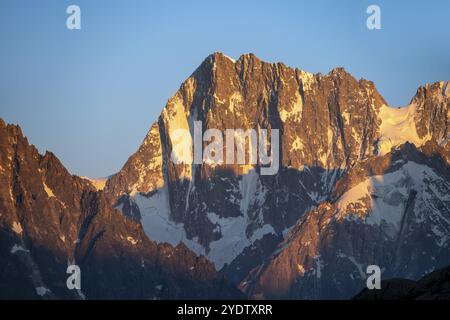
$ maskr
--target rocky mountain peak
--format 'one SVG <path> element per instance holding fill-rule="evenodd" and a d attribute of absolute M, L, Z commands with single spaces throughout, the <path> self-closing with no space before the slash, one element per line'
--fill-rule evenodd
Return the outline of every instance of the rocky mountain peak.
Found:
<path fill-rule="evenodd" d="M 108 196 L 125 215 L 141 221 L 152 239 L 176 242 L 183 241 L 194 251 L 208 255 L 218 268 L 231 261 L 247 247 L 266 236 L 273 239 L 280 237 L 286 228 L 290 227 L 307 208 L 314 206 L 328 195 L 337 178 L 356 161 L 372 156 L 379 133 L 378 112 L 385 103 L 372 82 L 356 79 L 340 67 L 323 76 L 288 67 L 281 63 L 266 63 L 252 54 L 245 54 L 235 61 L 221 53 L 214 53 L 207 58 L 168 101 L 159 118 L 152 126 L 139 150 L 130 158 L 120 172 L 108 180 L 105 191 Z M 228 129 L 256 130 L 263 129 L 280 131 L 279 172 L 271 177 L 259 177 L 260 164 L 189 164 L 193 160 L 194 121 L 202 121 L 202 133 L 211 128 L 224 132 Z M 177 141 L 172 134 L 180 128 L 189 133 L 185 141 L 188 152 L 180 157 L 188 164 L 176 164 L 170 159 Z M 155 225 L 172 220 L 179 235 L 171 238 L 168 234 L 157 232 Z M 228 242 L 227 238 L 236 233 L 234 239 L 240 243 Z M 226 227 L 232 223 L 240 224 L 239 228 Z"/>
<path fill-rule="evenodd" d="M 150 241 L 143 231 L 141 224 L 125 217 L 122 213 L 113 209 L 109 200 L 103 192 L 98 192 L 88 180 L 71 175 L 54 154 L 50 152 L 40 155 L 34 146 L 30 145 L 18 126 L 7 125 L 0 118 L 0 271 L 0 298 L 44 299 L 55 298 L 84 299 L 131 298 L 173 298 L 240 297 L 240 293 L 217 275 L 211 263 L 205 259 L 197 256 L 183 246 L 175 247 Z M 67 269 L 68 264 L 75 264 L 82 269 L 82 290 L 70 290 L 66 287 Z"/>
<path fill-rule="evenodd" d="M 415 96 L 411 99 L 411 104 L 415 106 L 416 110 L 415 119 L 418 136 L 424 139 L 434 139 L 440 143 L 447 142 L 450 137 L 449 127 L 450 119 L 450 93 L 449 84 L 442 81 L 419 87 Z"/>
<path fill-rule="evenodd" d="M 449 138 L 449 83 L 440 82 L 420 87 L 409 105 L 403 108 L 389 107 L 372 82 L 364 79 L 357 80 L 343 68 L 335 68 L 325 75 L 315 74 L 278 63 L 264 62 L 252 54 L 244 54 L 236 61 L 221 53 L 210 54 L 169 99 L 137 150 L 118 173 L 108 178 L 103 191 L 99 191 L 90 180 L 71 175 L 51 151 L 42 156 L 28 142 L 18 126 L 0 124 L 0 255 L 9 266 L 23 265 L 36 278 L 26 279 L 8 269 L 11 279 L 29 287 L 43 287 L 50 279 L 48 292 L 60 297 L 66 294 L 53 272 L 64 271 L 66 262 L 74 260 L 83 266 L 89 280 L 97 279 L 86 290 L 89 297 L 103 297 L 113 289 L 133 288 L 127 297 L 205 297 L 224 288 L 224 296 L 234 293 L 216 271 L 254 298 L 342 298 L 354 295 L 365 282 L 364 266 L 379 264 L 389 276 L 417 278 L 433 267 L 449 264 L 450 231 Z M 260 147 L 258 140 L 261 131 L 278 134 L 266 146 L 277 169 L 263 175 L 264 163 L 258 156 L 253 162 L 252 151 Z M 236 151 L 239 143 L 244 151 L 244 161 L 238 163 L 236 155 L 215 161 L 203 156 L 212 141 L 204 136 L 215 131 L 214 142 L 221 136 L 224 143 L 215 152 Z M 132 270 L 115 286 L 108 285 L 118 270 Z M 232 130 L 231 145 L 227 140 L 227 130 Z M 193 152 L 196 148 L 202 153 L 199 160 Z M 141 282 L 151 286 L 142 289 Z"/>

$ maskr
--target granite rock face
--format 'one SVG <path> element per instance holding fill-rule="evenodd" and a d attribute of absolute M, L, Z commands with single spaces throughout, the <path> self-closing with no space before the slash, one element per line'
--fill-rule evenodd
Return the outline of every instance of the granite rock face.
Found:
<path fill-rule="evenodd" d="M 420 148 L 431 140 L 446 149 L 448 139 L 449 105 L 448 84 L 441 82 L 419 88 L 410 105 L 400 109 L 388 107 L 372 82 L 362 79 L 358 81 L 340 67 L 325 75 L 315 74 L 287 67 L 281 63 L 265 63 L 252 54 L 243 55 L 236 61 L 220 53 L 215 53 L 208 57 L 169 100 L 157 121 L 152 126 L 138 151 L 131 156 L 120 172 L 108 180 L 105 191 L 109 198 L 124 214 L 140 221 L 150 238 L 174 244 L 183 242 L 196 253 L 203 254 L 230 279 L 237 284 L 244 280 L 252 269 L 261 265 L 285 239 L 288 233 L 308 211 L 318 210 L 330 201 L 340 180 L 352 173 L 360 164 L 385 156 L 408 141 Z M 177 143 L 171 134 L 181 128 L 188 132 L 188 152 L 181 157 L 193 159 L 194 121 L 202 121 L 202 134 L 208 129 L 217 129 L 221 132 L 231 129 L 280 130 L 279 170 L 273 175 L 261 175 L 261 163 L 251 164 L 204 163 L 198 164 L 175 164 L 170 157 Z"/>
<path fill-rule="evenodd" d="M 175 247 L 167 244 L 158 244 L 148 239 L 139 223 L 125 217 L 111 206 L 103 192 L 97 192 L 89 181 L 69 174 L 57 158 L 49 151 L 43 156 L 24 138 L 19 127 L 6 124 L 1 119 L 0 126 L 0 298 L 49 299 L 53 298 L 84 299 L 137 298 L 141 299 L 206 298 L 240 297 L 240 293 L 217 274 L 212 264 L 203 257 L 198 257 L 182 244 Z M 68 265 L 77 264 L 81 271 L 81 290 L 68 290 L 66 285 Z"/>
<path fill-rule="evenodd" d="M 400 278 L 419 279 L 430 271 L 450 265 L 450 164 L 440 155 L 448 152 L 435 143 L 429 142 L 418 150 L 413 144 L 406 144 L 385 156 L 373 158 L 352 167 L 337 183 L 329 199 L 310 212 L 305 213 L 286 238 L 263 264 L 253 270 L 241 284 L 241 289 L 253 298 L 284 299 L 349 299 L 365 287 L 369 275 L 366 271 L 369 265 L 378 265 L 382 272 L 382 279 Z"/>
<path fill-rule="evenodd" d="M 340 67 L 325 75 L 314 74 L 277 63 L 263 62 L 252 54 L 244 54 L 236 61 L 220 53 L 209 55 L 167 102 L 156 122 L 152 124 L 140 147 L 128 160 L 119 172 L 109 177 L 103 190 L 99 191 L 90 181 L 70 175 L 52 153 L 41 156 L 23 137 L 19 128 L 0 123 L 0 176 L 1 276 L 0 286 L 16 288 L 9 295 L 73 297 L 202 298 L 241 297 L 238 288 L 251 298 L 351 298 L 365 286 L 367 265 L 376 264 L 382 268 L 384 278 L 407 278 L 415 280 L 435 269 L 449 264 L 450 215 L 449 128 L 450 83 L 440 82 L 420 87 L 408 106 L 401 108 L 390 108 L 370 80 L 357 80 Z M 81 292 L 67 293 L 65 269 L 72 261 L 81 265 L 86 285 Z M 269 165 L 251 151 L 261 149 L 258 139 L 264 131 L 270 139 L 266 149 L 272 157 L 273 170 L 267 174 Z M 222 161 L 210 161 L 193 151 L 200 149 L 206 155 L 211 145 L 222 141 Z M 239 142 L 244 149 L 245 161 L 238 162 Z M 221 136 L 208 137 L 212 129 Z"/>
<path fill-rule="evenodd" d="M 327 197 L 337 179 L 354 163 L 371 155 L 379 135 L 377 115 L 384 101 L 370 81 L 355 79 L 339 67 L 323 77 L 287 67 L 281 63 L 273 64 L 263 62 L 251 54 L 243 55 L 237 62 L 217 52 L 208 57 L 169 100 L 157 122 L 151 128 L 138 151 L 131 156 L 121 171 L 107 181 L 106 192 L 110 199 L 118 205 L 126 215 L 141 217 L 145 230 L 148 223 L 151 238 L 151 227 L 159 217 L 176 225 L 180 235 L 173 241 L 184 240 L 196 252 L 206 254 L 219 268 L 230 263 L 248 247 L 259 243 L 276 241 L 308 209 L 314 207 Z M 170 157 L 174 144 L 170 134 L 180 127 L 192 133 L 190 141 L 194 140 L 194 121 L 202 121 L 204 131 L 215 128 L 224 133 L 227 129 L 280 130 L 280 166 L 276 175 L 260 175 L 261 164 L 213 164 L 175 165 Z M 164 234 L 158 240 L 170 241 Z"/>

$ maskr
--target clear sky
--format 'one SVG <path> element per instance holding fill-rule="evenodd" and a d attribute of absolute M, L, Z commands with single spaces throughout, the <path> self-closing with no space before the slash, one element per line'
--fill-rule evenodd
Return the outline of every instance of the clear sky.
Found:
<path fill-rule="evenodd" d="M 52 150 L 72 173 L 94 177 L 106 176 L 119 170 L 128 157 L 135 151 L 168 99 L 209 53 L 220 51 L 236 59 L 243 53 L 253 52 L 261 59 L 271 62 L 283 61 L 286 65 L 309 71 L 326 73 L 334 67 L 343 66 L 356 77 L 373 80 L 389 104 L 399 106 L 408 104 L 419 85 L 440 80 L 450 80 L 450 1 L 382 1 L 378 0 L 306 1 L 157 1 L 55 0 L 0 0 L 0 116 L 8 122 L 20 124 L 30 141 L 42 152 Z M 67 30 L 66 25 L 66 7 L 75 3 L 81 7 L 81 30 Z M 380 5 L 382 30 L 369 31 L 366 26 L 367 8 L 371 4 Z"/>

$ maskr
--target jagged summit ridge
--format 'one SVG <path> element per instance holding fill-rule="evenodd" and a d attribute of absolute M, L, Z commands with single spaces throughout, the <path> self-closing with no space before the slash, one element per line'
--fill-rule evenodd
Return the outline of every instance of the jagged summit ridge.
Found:
<path fill-rule="evenodd" d="M 125 217 L 118 211 L 113 209 L 102 191 L 97 191 L 87 179 L 72 176 L 53 153 L 39 154 L 36 148 L 28 143 L 19 126 L 7 125 L 0 118 L 0 257 L 0 299 L 104 299 L 201 298 L 240 297 L 240 293 L 217 275 L 212 264 L 203 257 L 198 257 L 182 244 L 175 247 L 165 244 L 157 244 L 149 240 L 140 224 Z M 82 290 L 70 290 L 66 287 L 67 267 L 72 264 L 78 265 L 82 273 Z"/>
<path fill-rule="evenodd" d="M 428 89 L 419 89 L 414 104 L 407 116 L 410 127 L 405 127 L 399 117 L 391 117 L 395 123 L 386 125 L 382 118 L 396 109 L 389 108 L 372 81 L 357 80 L 342 68 L 335 68 L 325 75 L 309 73 L 301 70 L 287 67 L 282 63 L 269 63 L 262 61 L 253 54 L 244 54 L 236 61 L 221 53 L 214 53 L 206 58 L 168 101 L 159 118 L 152 126 L 139 150 L 128 161 L 119 173 L 108 180 L 105 189 L 110 198 L 125 214 L 142 222 L 150 238 L 160 241 L 184 242 L 195 252 L 204 254 L 220 268 L 236 259 L 249 247 L 265 242 L 276 243 L 302 214 L 328 197 L 334 185 L 347 170 L 360 161 L 385 154 L 407 141 L 418 144 L 434 139 L 442 142 L 447 130 L 448 100 L 440 98 L 439 111 L 443 117 L 438 121 L 422 120 L 432 118 L 438 91 L 433 85 Z M 272 178 L 260 178 L 257 165 L 176 165 L 169 159 L 175 142 L 170 137 L 175 130 L 182 128 L 192 133 L 187 147 L 192 149 L 194 120 L 203 122 L 203 130 L 214 128 L 223 131 L 236 128 L 245 129 L 280 129 L 280 171 Z M 414 136 L 397 134 L 399 127 L 413 130 Z M 192 152 L 184 155 L 190 161 Z"/>
<path fill-rule="evenodd" d="M 285 239 L 265 262 L 251 272 L 241 283 L 241 288 L 250 296 L 255 298 L 328 299 L 348 299 L 366 286 L 366 268 L 370 265 L 378 265 L 382 271 L 382 279 L 397 278 L 417 279 L 434 270 L 449 265 L 450 239 L 450 177 L 449 164 L 444 155 L 449 153 L 431 140 L 419 149 L 408 143 L 388 154 L 359 163 L 338 181 L 329 199 L 302 216 Z"/>
<path fill-rule="evenodd" d="M 108 181 L 107 187 L 116 199 L 125 194 L 134 195 L 138 192 L 146 194 L 158 190 L 159 203 L 153 207 L 160 208 L 169 205 L 162 216 L 180 222 L 193 216 L 203 216 L 202 221 L 191 222 L 193 230 L 187 228 L 185 239 L 196 238 L 207 254 L 210 249 L 209 244 L 223 238 L 216 226 L 227 222 L 220 220 L 231 217 L 242 217 L 244 225 L 257 224 L 241 231 L 244 238 L 251 237 L 257 229 L 280 235 L 290 222 L 265 223 L 264 213 L 260 212 L 253 223 L 248 220 L 251 213 L 256 189 L 267 193 L 258 178 L 249 172 L 258 169 L 251 166 L 230 166 L 235 175 L 227 182 L 232 193 L 229 205 L 234 209 L 225 213 L 218 213 L 212 210 L 192 208 L 200 204 L 191 201 L 191 190 L 197 190 L 195 181 L 201 181 L 220 168 L 207 166 L 176 166 L 171 163 L 169 157 L 173 143 L 170 138 L 173 131 L 182 128 L 192 132 L 192 123 L 199 120 L 208 125 L 203 129 L 216 128 L 223 130 L 230 128 L 278 128 L 283 130 L 283 144 L 282 165 L 287 168 L 301 169 L 305 166 L 333 169 L 349 166 L 351 157 L 364 157 L 370 154 L 370 144 L 364 140 L 372 140 L 375 132 L 359 132 L 359 127 L 348 133 L 342 124 L 342 116 L 337 107 L 339 100 L 355 100 L 349 107 L 348 114 L 370 107 L 369 113 L 374 113 L 383 100 L 371 83 L 366 81 L 357 81 L 341 69 L 336 69 L 324 77 L 289 68 L 280 63 L 276 64 L 265 63 L 252 54 L 242 55 L 235 63 L 218 52 L 207 58 L 193 74 L 181 86 L 179 91 L 170 98 L 158 121 L 151 129 L 139 151 L 132 157 L 120 173 Z M 312 206 L 323 191 L 317 190 L 306 196 Z M 375 114 L 367 116 L 367 112 L 361 112 L 363 121 L 374 122 Z M 357 140 L 352 151 L 345 146 L 353 139 Z M 205 230 L 196 231 L 198 223 L 207 226 L 201 229 L 211 229 L 205 235 Z M 331 110 L 325 103 L 330 99 L 336 100 Z M 188 214 L 185 210 L 201 210 L 203 214 Z M 175 204 L 170 195 L 181 197 Z M 248 204 L 241 208 L 240 200 L 245 199 Z M 179 181 L 188 181 L 186 186 L 180 185 Z M 352 95 L 355 88 L 361 96 Z M 218 214 L 218 219 L 210 219 L 213 214 Z M 327 179 L 336 179 L 336 172 Z M 216 208 L 227 205 L 211 204 Z M 295 221 L 297 214 L 287 220 Z M 333 145 L 337 145 L 336 151 L 331 150 Z M 335 93 L 336 87 L 343 89 Z M 244 179 L 250 179 L 251 183 L 247 183 Z M 319 152 L 312 151 L 317 147 Z M 369 124 L 370 129 L 376 127 Z M 317 138 L 312 142 L 312 136 Z M 132 208 L 137 206 L 127 205 Z"/>
<path fill-rule="evenodd" d="M 0 239 L 0 269 L 5 270 L 0 286 L 16 288 L 14 292 L 0 290 L 13 296 L 65 297 L 65 290 L 53 272 L 65 273 L 66 261 L 80 262 L 90 284 L 77 297 L 117 297 L 116 293 L 138 298 L 195 298 L 237 296 L 221 276 L 225 276 L 252 298 L 349 298 L 365 285 L 364 267 L 377 263 L 388 276 L 418 278 L 433 269 L 450 263 L 450 194 L 449 95 L 449 83 L 440 82 L 420 87 L 408 108 L 390 109 L 371 81 L 358 80 L 341 68 L 335 68 L 325 75 L 310 73 L 278 63 L 267 63 L 248 53 L 235 61 L 218 52 L 207 57 L 168 101 L 157 121 L 153 123 L 139 148 L 118 173 L 108 178 L 103 191 L 91 181 L 71 175 L 51 152 L 41 156 L 23 136 L 18 126 L 6 125 L 0 118 Z M 187 139 L 182 141 L 188 152 L 175 155 L 192 161 L 195 124 L 200 121 L 203 134 L 207 129 L 280 130 L 279 169 L 274 175 L 261 175 L 261 163 L 176 163 L 171 156 L 178 142 L 173 133 L 180 128 L 185 130 Z M 28 272 L 19 274 L 20 267 Z"/>

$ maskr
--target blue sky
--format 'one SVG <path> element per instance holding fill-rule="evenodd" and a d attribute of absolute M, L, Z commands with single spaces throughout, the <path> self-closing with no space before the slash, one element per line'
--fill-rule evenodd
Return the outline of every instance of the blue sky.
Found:
<path fill-rule="evenodd" d="M 52 150 L 73 174 L 98 177 L 115 173 L 136 149 L 169 98 L 209 53 L 220 51 L 237 59 L 242 53 L 254 52 L 261 59 L 271 62 L 283 61 L 286 65 L 310 71 L 326 73 L 334 67 L 343 66 L 356 77 L 372 80 L 389 104 L 399 106 L 407 104 L 420 84 L 450 79 L 450 1 L 366 1 L 362 0 L 324 1 L 170 1 L 42 0 L 38 1 L 2 0 L 0 5 L 0 116 L 8 122 L 20 124 L 30 141 L 42 151 Z M 69 31 L 66 27 L 66 7 L 71 4 L 80 5 L 82 15 L 82 29 Z M 371 4 L 380 5 L 382 29 L 371 31 L 366 28 L 366 8 Z"/>

